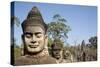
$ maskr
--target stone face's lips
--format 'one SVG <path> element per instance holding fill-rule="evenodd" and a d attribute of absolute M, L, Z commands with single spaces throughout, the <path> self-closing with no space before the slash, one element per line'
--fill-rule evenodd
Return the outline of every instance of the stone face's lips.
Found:
<path fill-rule="evenodd" d="M 36 48 L 40 45 L 29 45 L 30 48 Z"/>
<path fill-rule="evenodd" d="M 55 54 L 55 56 L 61 56 L 59 54 Z"/>
<path fill-rule="evenodd" d="M 60 57 L 60 55 L 55 55 L 55 58 L 59 59 Z"/>

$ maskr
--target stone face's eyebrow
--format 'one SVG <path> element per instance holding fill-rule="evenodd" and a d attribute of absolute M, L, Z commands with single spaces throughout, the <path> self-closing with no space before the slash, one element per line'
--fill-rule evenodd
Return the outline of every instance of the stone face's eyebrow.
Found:
<path fill-rule="evenodd" d="M 25 32 L 25 35 L 29 34 L 32 35 L 32 33 L 30 32 Z"/>
<path fill-rule="evenodd" d="M 37 35 L 38 34 L 44 34 L 41 32 L 36 32 L 35 34 Z"/>

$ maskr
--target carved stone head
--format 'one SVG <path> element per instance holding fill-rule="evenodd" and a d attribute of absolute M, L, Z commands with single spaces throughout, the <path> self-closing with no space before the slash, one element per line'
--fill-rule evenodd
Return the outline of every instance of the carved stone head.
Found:
<path fill-rule="evenodd" d="M 52 56 L 57 59 L 58 59 L 62 58 L 63 48 L 62 44 L 58 42 L 54 41 L 54 42 L 51 47 L 52 49 Z"/>
<path fill-rule="evenodd" d="M 46 33 L 47 31 L 47 27 L 43 20 L 43 19 L 40 12 L 39 11 L 37 7 L 33 7 L 32 9 L 28 14 L 27 18 L 23 21 L 22 26 L 23 33 L 22 38 L 24 45 L 24 50 L 25 54 L 35 54 L 39 53 L 44 49 L 47 44 L 46 45 L 47 39 Z"/>

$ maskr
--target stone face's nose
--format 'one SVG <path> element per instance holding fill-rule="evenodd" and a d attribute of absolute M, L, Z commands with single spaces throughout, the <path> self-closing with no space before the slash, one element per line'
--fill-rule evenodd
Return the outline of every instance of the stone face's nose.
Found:
<path fill-rule="evenodd" d="M 36 36 L 34 34 L 32 37 L 32 43 L 35 43 L 36 41 Z"/>

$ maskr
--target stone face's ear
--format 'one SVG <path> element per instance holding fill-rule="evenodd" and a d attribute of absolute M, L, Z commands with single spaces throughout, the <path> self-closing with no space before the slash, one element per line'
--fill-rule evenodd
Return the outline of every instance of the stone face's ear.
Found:
<path fill-rule="evenodd" d="M 49 36 L 45 35 L 45 48 L 49 49 L 48 48 L 48 45 L 47 47 L 48 43 L 48 37 Z"/>
<path fill-rule="evenodd" d="M 48 37 L 49 36 L 45 35 L 45 47 L 44 45 L 45 54 L 49 55 L 48 48 Z"/>
<path fill-rule="evenodd" d="M 23 55 L 27 54 L 27 52 L 25 42 L 24 34 L 21 35 L 21 36 L 23 44 L 23 52 L 22 50 L 23 54 Z"/>

